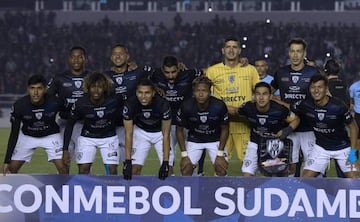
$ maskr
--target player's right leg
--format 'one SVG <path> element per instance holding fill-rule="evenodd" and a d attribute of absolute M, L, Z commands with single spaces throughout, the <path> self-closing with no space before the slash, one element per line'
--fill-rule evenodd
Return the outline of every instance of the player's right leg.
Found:
<path fill-rule="evenodd" d="M 182 175 L 191 176 L 193 173 L 194 167 L 196 163 L 200 160 L 202 154 L 205 149 L 205 148 L 202 143 L 196 143 L 187 141 L 186 144 L 187 151 L 188 153 L 188 158 L 191 160 L 186 165 L 182 166 Z"/>
<path fill-rule="evenodd" d="M 40 143 L 39 144 L 40 139 L 38 138 L 33 137 L 25 135 L 20 131 L 19 134 L 17 143 L 15 148 L 14 149 L 12 157 L 10 162 L 8 166 L 9 171 L 12 173 L 18 173 L 18 172 L 25 162 L 29 164 L 36 148 L 37 147 L 38 147 Z"/>
<path fill-rule="evenodd" d="M 14 174 L 18 173 L 18 172 L 25 162 L 26 161 L 18 160 L 11 160 L 8 166 L 8 170 L 12 173 Z"/>
<path fill-rule="evenodd" d="M 92 138 L 80 136 L 78 139 L 75 150 L 76 161 L 78 165 L 78 170 L 79 174 L 89 174 L 91 171 L 91 166 L 95 159 L 96 155 L 96 138 Z"/>
<path fill-rule="evenodd" d="M 133 138 L 132 159 L 132 174 L 135 175 L 141 175 L 142 166 L 143 166 L 148 155 L 151 145 L 151 134 L 136 126 L 134 126 L 133 133 Z"/>

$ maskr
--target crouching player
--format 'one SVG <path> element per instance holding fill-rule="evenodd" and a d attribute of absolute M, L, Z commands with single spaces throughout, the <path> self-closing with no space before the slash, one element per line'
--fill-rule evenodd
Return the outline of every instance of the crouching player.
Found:
<path fill-rule="evenodd" d="M 242 166 L 242 171 L 244 176 L 254 176 L 259 170 L 267 176 L 288 176 L 289 164 L 291 161 L 291 155 L 292 141 L 286 138 L 298 125 L 300 123 L 300 119 L 288 109 L 284 106 L 279 104 L 276 102 L 271 100 L 271 88 L 269 84 L 264 82 L 260 82 L 255 85 L 254 101 L 247 102 L 238 108 L 228 107 L 230 115 L 243 115 L 247 117 L 249 121 L 251 129 L 251 133 L 250 140 L 247 146 L 244 162 Z"/>
<path fill-rule="evenodd" d="M 199 76 L 193 82 L 193 93 L 194 97 L 184 101 L 177 113 L 177 119 L 176 134 L 181 152 L 181 160 L 180 165 L 182 175 L 189 176 L 193 174 L 194 165 L 197 164 L 204 150 L 207 150 L 210 158 L 215 168 L 215 174 L 219 176 L 223 176 L 227 175 L 227 166 L 228 168 L 227 154 L 225 149 L 225 145 L 229 135 L 229 123 L 227 107 L 223 101 L 211 96 L 211 88 L 212 84 L 211 80 L 204 76 Z M 185 142 L 184 128 L 188 129 L 187 141 Z"/>
<path fill-rule="evenodd" d="M 62 140 L 58 126 L 55 120 L 56 115 L 60 110 L 62 106 L 59 101 L 55 97 L 51 96 L 46 93 L 46 87 L 47 83 L 44 77 L 40 75 L 34 75 L 29 78 L 27 90 L 28 94 L 15 102 L 11 113 L 11 130 L 6 154 L 3 169 L 3 174 L 10 173 L 17 173 L 24 163 L 30 161 L 35 150 L 38 146 L 44 148 L 48 155 L 48 160 L 54 163 L 59 173 L 64 174 L 68 173 L 66 168 L 61 158 L 62 156 Z"/>
<path fill-rule="evenodd" d="M 327 77 L 321 74 L 315 74 L 310 80 L 310 84 L 309 89 L 311 97 L 305 100 L 300 101 L 291 106 L 291 110 L 296 113 L 305 117 L 304 121 L 307 121 L 314 131 L 316 142 L 314 148 L 310 154 L 308 159 L 305 163 L 303 174 L 303 177 L 315 177 L 322 173 L 324 173 L 331 159 L 335 159 L 337 161 L 342 172 L 344 172 L 346 177 L 353 178 L 357 177 L 358 171 L 357 155 L 358 153 L 357 147 L 358 127 L 347 105 L 342 101 L 335 97 L 328 96 L 328 81 Z M 350 138 L 349 137 L 346 128 L 348 126 Z"/>

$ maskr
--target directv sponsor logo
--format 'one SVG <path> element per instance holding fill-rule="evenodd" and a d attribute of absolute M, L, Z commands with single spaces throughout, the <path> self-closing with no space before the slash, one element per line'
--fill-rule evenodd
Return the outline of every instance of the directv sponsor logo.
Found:
<path fill-rule="evenodd" d="M 235 96 L 233 97 L 221 97 L 221 99 L 225 102 L 235 102 L 239 101 L 244 102 L 246 98 L 246 96 Z"/>
<path fill-rule="evenodd" d="M 306 95 L 304 94 L 295 94 L 285 93 L 284 95 L 284 99 L 293 99 L 302 100 L 306 98 Z"/>
<path fill-rule="evenodd" d="M 329 134 L 335 132 L 335 129 L 324 129 L 316 127 L 313 127 L 314 131 L 325 134 Z"/>

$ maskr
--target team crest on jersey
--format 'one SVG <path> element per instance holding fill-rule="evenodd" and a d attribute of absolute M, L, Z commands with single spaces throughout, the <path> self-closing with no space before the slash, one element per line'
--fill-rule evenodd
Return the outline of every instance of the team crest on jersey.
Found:
<path fill-rule="evenodd" d="M 299 80 L 300 79 L 299 76 L 292 76 L 292 81 L 295 85 Z"/>
<path fill-rule="evenodd" d="M 74 83 L 76 87 L 77 88 L 81 88 L 82 84 L 82 81 L 78 80 L 74 82 Z"/>
<path fill-rule="evenodd" d="M 200 120 L 203 124 L 204 123 L 207 121 L 207 116 L 200 116 Z"/>
<path fill-rule="evenodd" d="M 235 80 L 235 75 L 231 75 L 228 77 L 229 81 L 229 82 L 233 83 Z"/>
<path fill-rule="evenodd" d="M 151 112 L 144 112 L 143 114 L 145 118 L 149 118 L 151 114 L 149 113 Z"/>
<path fill-rule="evenodd" d="M 317 115 L 319 120 L 322 121 L 324 119 L 325 115 L 324 113 L 318 113 Z"/>
<path fill-rule="evenodd" d="M 104 116 L 104 111 L 102 110 L 98 111 L 97 110 L 97 115 L 100 119 L 101 118 Z"/>
<path fill-rule="evenodd" d="M 258 120 L 261 125 L 264 125 L 266 122 L 266 118 L 259 118 Z"/>
<path fill-rule="evenodd" d="M 174 84 L 170 83 L 167 84 L 169 89 L 173 89 L 174 88 Z"/>
<path fill-rule="evenodd" d="M 117 77 L 116 80 L 117 84 L 120 85 L 122 84 L 123 80 L 123 78 L 121 77 Z"/>
<path fill-rule="evenodd" d="M 39 112 L 35 113 L 35 115 L 36 119 L 40 120 L 41 119 L 43 115 L 42 112 Z"/>
<path fill-rule="evenodd" d="M 269 154 L 273 159 L 276 158 L 283 149 L 284 147 L 284 145 L 282 141 L 278 139 L 270 139 L 266 141 L 267 152 L 269 153 Z"/>

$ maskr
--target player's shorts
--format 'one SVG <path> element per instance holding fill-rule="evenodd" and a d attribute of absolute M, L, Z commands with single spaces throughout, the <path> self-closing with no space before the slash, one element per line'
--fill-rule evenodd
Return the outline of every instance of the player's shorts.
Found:
<path fill-rule="evenodd" d="M 75 160 L 75 151 L 76 143 L 81 134 L 82 129 L 83 127 L 83 123 L 78 121 L 78 123 L 77 121 L 73 127 L 73 130 L 69 145 L 68 149 L 69 153 L 71 159 Z M 60 128 L 60 133 L 63 139 L 67 120 L 59 118 L 57 121 L 56 121 Z"/>
<path fill-rule="evenodd" d="M 308 158 L 308 157 L 312 151 L 315 143 L 315 136 L 313 131 L 308 131 L 306 132 L 294 132 L 290 134 L 287 138 L 291 139 L 293 143 L 292 158 L 292 163 L 297 163 L 299 162 L 299 158 L 300 150 L 301 149 L 304 159 L 305 163 Z"/>
<path fill-rule="evenodd" d="M 148 132 L 140 128 L 135 125 L 133 131 L 133 138 L 132 159 L 132 164 L 140 165 L 144 165 L 146 159 L 148 155 L 148 153 L 152 145 L 153 145 L 157 153 L 160 163 L 161 164 L 162 164 L 163 158 L 163 136 L 161 131 L 159 132 Z M 169 161 L 169 165 L 172 166 L 173 162 Z"/>
<path fill-rule="evenodd" d="M 189 159 L 190 159 L 193 165 L 197 164 L 201 157 L 204 149 L 208 151 L 211 162 L 214 164 L 216 158 L 220 141 L 214 142 L 202 143 L 198 143 L 187 141 L 186 143 L 186 147 L 188 154 Z M 227 151 L 225 148 L 224 152 L 224 156 L 227 161 Z"/>
<path fill-rule="evenodd" d="M 97 147 L 100 151 L 104 164 L 110 164 L 117 165 L 119 164 L 120 156 L 118 137 L 116 134 L 115 136 L 104 138 L 92 138 L 81 136 L 78 139 L 76 146 L 76 161 L 78 164 L 93 163 L 95 159 L 96 155 L 96 149 Z"/>
<path fill-rule="evenodd" d="M 119 145 L 120 159 L 121 161 L 125 161 L 125 130 L 123 126 L 120 126 L 116 127 L 116 133 L 118 137 Z"/>
<path fill-rule="evenodd" d="M 30 162 L 33 154 L 36 148 L 39 147 L 44 148 L 48 156 L 48 161 L 50 161 L 58 159 L 62 159 L 62 155 L 63 153 L 62 149 L 63 145 L 63 139 L 60 133 L 58 133 L 43 137 L 32 137 L 24 134 L 20 131 L 16 146 L 15 146 L 11 160 L 17 160 L 24 161 L 28 163 Z"/>
<path fill-rule="evenodd" d="M 169 165 L 174 165 L 174 161 L 175 161 L 177 145 L 176 130 L 176 125 L 171 125 L 170 138 L 170 150 L 169 163 L 172 163 Z M 187 139 L 188 129 L 183 128 L 184 130 L 185 141 Z"/>
<path fill-rule="evenodd" d="M 310 170 L 315 172 L 319 172 L 323 174 L 324 174 L 327 167 L 330 163 L 330 159 L 335 159 L 338 163 L 339 166 L 343 172 L 358 171 L 358 168 L 349 164 L 346 163 L 347 161 L 350 150 L 350 147 L 335 151 L 327 150 L 315 144 L 314 148 L 305 164 L 304 170 L 305 169 Z"/>

